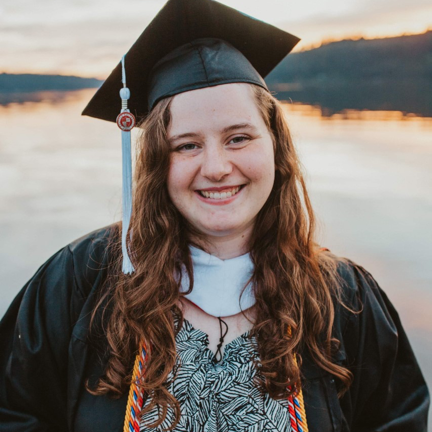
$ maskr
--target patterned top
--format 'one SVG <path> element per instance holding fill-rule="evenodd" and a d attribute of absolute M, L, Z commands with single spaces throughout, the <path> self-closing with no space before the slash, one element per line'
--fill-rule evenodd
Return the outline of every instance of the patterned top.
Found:
<path fill-rule="evenodd" d="M 254 382 L 261 379 L 253 363 L 259 360 L 257 349 L 256 338 L 250 336 L 250 330 L 226 345 L 223 358 L 220 363 L 214 363 L 214 353 L 208 348 L 209 342 L 207 333 L 193 327 L 189 321 L 184 320 L 184 324 L 176 336 L 178 358 L 176 366 L 177 376 L 173 382 L 173 372 L 168 377 L 168 389 L 179 401 L 181 409 L 181 419 L 174 432 L 274 432 L 291 431 L 287 400 L 274 400 L 267 394 L 263 394 Z M 170 409 L 166 419 L 158 428 L 148 428 L 144 424 L 150 424 L 158 418 L 158 411 L 156 407 L 141 418 L 140 431 L 161 431 L 171 426 L 174 416 Z"/>

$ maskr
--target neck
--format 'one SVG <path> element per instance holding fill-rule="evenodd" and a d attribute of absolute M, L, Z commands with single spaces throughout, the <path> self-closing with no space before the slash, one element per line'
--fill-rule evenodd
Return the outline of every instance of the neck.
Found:
<path fill-rule="evenodd" d="M 229 235 L 219 236 L 207 236 L 203 238 L 197 238 L 193 239 L 196 245 L 210 254 L 222 260 L 225 260 L 237 257 L 248 253 L 250 249 L 250 240 L 252 231 L 252 227 L 247 230 L 240 233 L 234 233 Z"/>

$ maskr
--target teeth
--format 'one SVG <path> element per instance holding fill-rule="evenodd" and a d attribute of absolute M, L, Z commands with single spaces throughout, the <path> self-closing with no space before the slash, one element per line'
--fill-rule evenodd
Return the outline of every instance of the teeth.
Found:
<path fill-rule="evenodd" d="M 223 192 L 216 192 L 200 191 L 201 195 L 207 198 L 214 199 L 224 199 L 229 198 L 233 196 L 239 192 L 240 188 L 241 187 L 237 187 Z"/>

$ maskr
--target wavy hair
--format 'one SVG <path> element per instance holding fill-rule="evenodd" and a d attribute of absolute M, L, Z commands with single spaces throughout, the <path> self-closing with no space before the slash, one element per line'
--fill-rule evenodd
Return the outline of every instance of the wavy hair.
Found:
<path fill-rule="evenodd" d="M 335 363 L 333 356 L 339 342 L 331 337 L 334 318 L 334 297 L 340 301 L 335 259 L 329 254 L 320 252 L 314 240 L 315 220 L 299 162 L 280 103 L 267 91 L 257 86 L 250 85 L 255 102 L 272 136 L 275 152 L 276 169 L 274 186 L 265 204 L 258 214 L 251 239 L 250 252 L 255 267 L 252 279 L 256 300 L 256 318 L 252 331 L 257 339 L 260 362 L 257 366 L 263 378 L 261 388 L 274 398 L 285 398 L 300 387 L 301 352 L 306 348 L 317 365 L 339 379 L 345 391 L 353 379 L 349 370 Z M 167 189 L 167 178 L 170 165 L 170 146 L 167 139 L 167 130 L 171 120 L 170 105 L 172 98 L 166 98 L 159 102 L 143 122 L 136 164 L 133 215 L 131 219 L 129 248 L 135 271 L 130 277 L 121 274 L 121 240 L 118 234 L 114 236 L 113 246 L 117 261 L 97 309 L 106 299 L 110 299 L 110 313 L 105 331 L 109 347 L 109 358 L 104 375 L 90 392 L 97 395 L 110 393 L 119 396 L 125 392 L 130 384 L 133 360 L 142 339 L 150 347 L 145 374 L 139 381 L 151 401 L 145 409 L 146 413 L 157 405 L 161 414 L 158 420 L 148 427 L 157 427 L 166 419 L 169 408 L 173 410 L 175 420 L 171 427 L 175 427 L 180 417 L 180 408 L 177 400 L 167 389 L 167 380 L 176 363 L 175 336 L 183 321 L 182 313 L 178 305 L 180 297 L 178 281 L 175 276 L 184 264 L 193 283 L 192 263 L 188 246 L 190 227 L 171 201 Z M 175 328 L 173 312 L 180 317 L 180 326 Z M 300 361 L 298 366 L 294 360 L 294 352 Z"/>

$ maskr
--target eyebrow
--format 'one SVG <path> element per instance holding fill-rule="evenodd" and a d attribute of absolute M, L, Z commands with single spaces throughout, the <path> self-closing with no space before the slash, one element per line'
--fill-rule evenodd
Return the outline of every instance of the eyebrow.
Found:
<path fill-rule="evenodd" d="M 250 123 L 244 122 L 246 123 L 241 123 L 228 126 L 223 129 L 222 132 L 225 133 L 240 129 L 243 129 L 256 130 L 256 127 L 254 126 Z"/>
<path fill-rule="evenodd" d="M 243 129 L 256 130 L 255 126 L 249 123 L 245 122 L 246 123 L 240 123 L 228 126 L 222 129 L 221 133 L 226 133 L 234 131 L 239 129 Z M 169 143 L 183 138 L 193 138 L 202 137 L 201 133 L 188 132 L 181 134 L 175 135 L 169 139 Z"/>
<path fill-rule="evenodd" d="M 175 135 L 167 140 L 170 142 L 171 142 L 184 138 L 193 138 L 200 137 L 203 135 L 199 133 L 187 132 L 189 133 L 186 133 Z"/>

